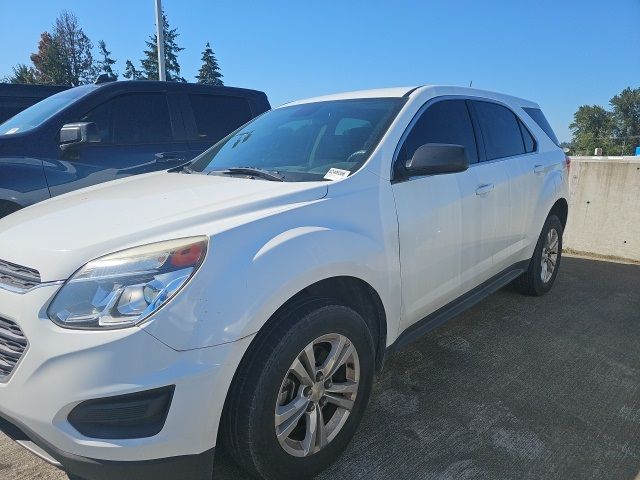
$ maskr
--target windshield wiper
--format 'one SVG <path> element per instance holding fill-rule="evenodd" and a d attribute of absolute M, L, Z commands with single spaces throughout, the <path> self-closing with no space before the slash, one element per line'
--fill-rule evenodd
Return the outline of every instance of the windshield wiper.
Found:
<path fill-rule="evenodd" d="M 233 167 L 225 170 L 220 173 L 227 174 L 243 174 L 256 176 L 262 178 L 273 181 L 278 181 L 282 182 L 285 181 L 283 176 L 278 174 L 279 173 L 266 170 L 256 167 Z"/>
<path fill-rule="evenodd" d="M 189 161 L 175 167 L 169 169 L 168 172 L 175 173 L 175 172 L 179 172 L 189 174 L 196 173 L 191 167 L 193 160 Z"/>

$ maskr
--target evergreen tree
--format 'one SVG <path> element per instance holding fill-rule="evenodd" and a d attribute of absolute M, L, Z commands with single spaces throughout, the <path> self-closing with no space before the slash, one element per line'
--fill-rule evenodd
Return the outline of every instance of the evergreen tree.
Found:
<path fill-rule="evenodd" d="M 179 35 L 176 28 L 170 30 L 164 11 L 162 15 L 163 21 L 164 53 L 165 59 L 166 81 L 176 81 L 187 82 L 180 74 L 180 68 L 177 57 L 178 53 L 185 49 L 177 45 L 176 40 Z M 144 52 L 145 57 L 141 61 L 144 78 L 150 80 L 158 80 L 159 76 L 158 67 L 157 35 L 153 34 L 146 42 L 147 48 Z"/>
<path fill-rule="evenodd" d="M 142 72 L 136 69 L 132 62 L 129 60 L 126 61 L 125 70 L 122 77 L 124 77 L 131 80 L 138 80 L 142 79 Z"/>
<path fill-rule="evenodd" d="M 222 76 L 217 60 L 209 42 L 207 42 L 206 47 L 202 54 L 202 65 L 196 78 L 198 83 L 219 86 L 223 86 Z"/>
<path fill-rule="evenodd" d="M 9 83 L 30 84 L 34 84 L 38 83 L 36 72 L 34 68 L 24 64 L 19 64 L 13 68 L 13 74 L 3 80 Z"/>
<path fill-rule="evenodd" d="M 105 73 L 111 77 L 118 78 L 118 73 L 113 71 L 112 66 L 117 62 L 110 57 L 111 52 L 107 50 L 105 40 L 100 40 L 98 44 L 99 48 L 99 52 L 102 57 L 102 60 L 98 61 L 98 65 L 99 73 Z"/>

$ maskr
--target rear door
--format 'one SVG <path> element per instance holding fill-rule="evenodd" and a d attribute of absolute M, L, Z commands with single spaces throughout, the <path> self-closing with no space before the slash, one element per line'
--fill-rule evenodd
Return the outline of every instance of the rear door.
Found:
<path fill-rule="evenodd" d="M 194 92 L 185 94 L 183 102 L 191 155 L 192 157 L 198 155 L 253 118 L 252 110 L 248 100 L 242 97 Z"/>
<path fill-rule="evenodd" d="M 171 168 L 185 162 L 189 155 L 187 143 L 176 138 L 181 126 L 170 110 L 167 94 L 163 92 L 139 92 L 118 95 L 107 100 L 72 121 L 93 122 L 97 125 L 101 142 L 81 146 L 63 153 L 61 158 L 64 169 L 46 169 L 46 173 L 52 195 L 57 195 L 93 184 L 133 175 Z"/>
<path fill-rule="evenodd" d="M 504 105 L 495 102 L 475 100 L 471 102 L 475 119 L 482 134 L 484 154 L 477 168 L 482 183 L 493 183 L 493 190 L 486 200 L 494 213 L 495 230 L 491 237 L 490 249 L 493 253 L 491 275 L 496 274 L 513 265 L 519 258 L 519 254 L 526 245 L 524 226 L 528 219 L 526 206 L 532 202 L 531 177 L 534 168 L 528 164 L 532 161 L 531 153 L 535 148 L 535 142 L 522 123 L 511 109 Z M 494 180 L 488 181 L 484 175 L 489 175 Z"/>

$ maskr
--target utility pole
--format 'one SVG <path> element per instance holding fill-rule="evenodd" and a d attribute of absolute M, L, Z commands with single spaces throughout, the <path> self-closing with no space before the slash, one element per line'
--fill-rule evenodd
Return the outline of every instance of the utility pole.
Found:
<path fill-rule="evenodd" d="M 160 81 L 166 81 L 165 59 L 164 48 L 164 39 L 163 34 L 164 28 L 162 11 L 161 0 L 155 0 L 155 12 L 156 16 L 157 36 L 158 67 L 159 73 L 158 77 Z"/>

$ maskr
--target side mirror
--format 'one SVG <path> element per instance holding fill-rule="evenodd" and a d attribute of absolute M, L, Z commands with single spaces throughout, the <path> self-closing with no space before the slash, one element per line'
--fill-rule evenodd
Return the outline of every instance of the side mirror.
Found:
<path fill-rule="evenodd" d="M 467 170 L 469 166 L 469 162 L 464 147 L 460 145 L 442 144 L 430 143 L 421 146 L 416 150 L 412 158 L 406 162 L 406 169 L 410 174 L 423 175 L 429 175 L 444 174 L 460 172 Z"/>
<path fill-rule="evenodd" d="M 60 131 L 60 139 L 59 137 L 60 148 L 64 151 L 74 147 L 91 143 L 98 143 L 102 141 L 98 131 L 97 125 L 93 122 L 77 122 L 77 123 L 64 124 Z"/>

